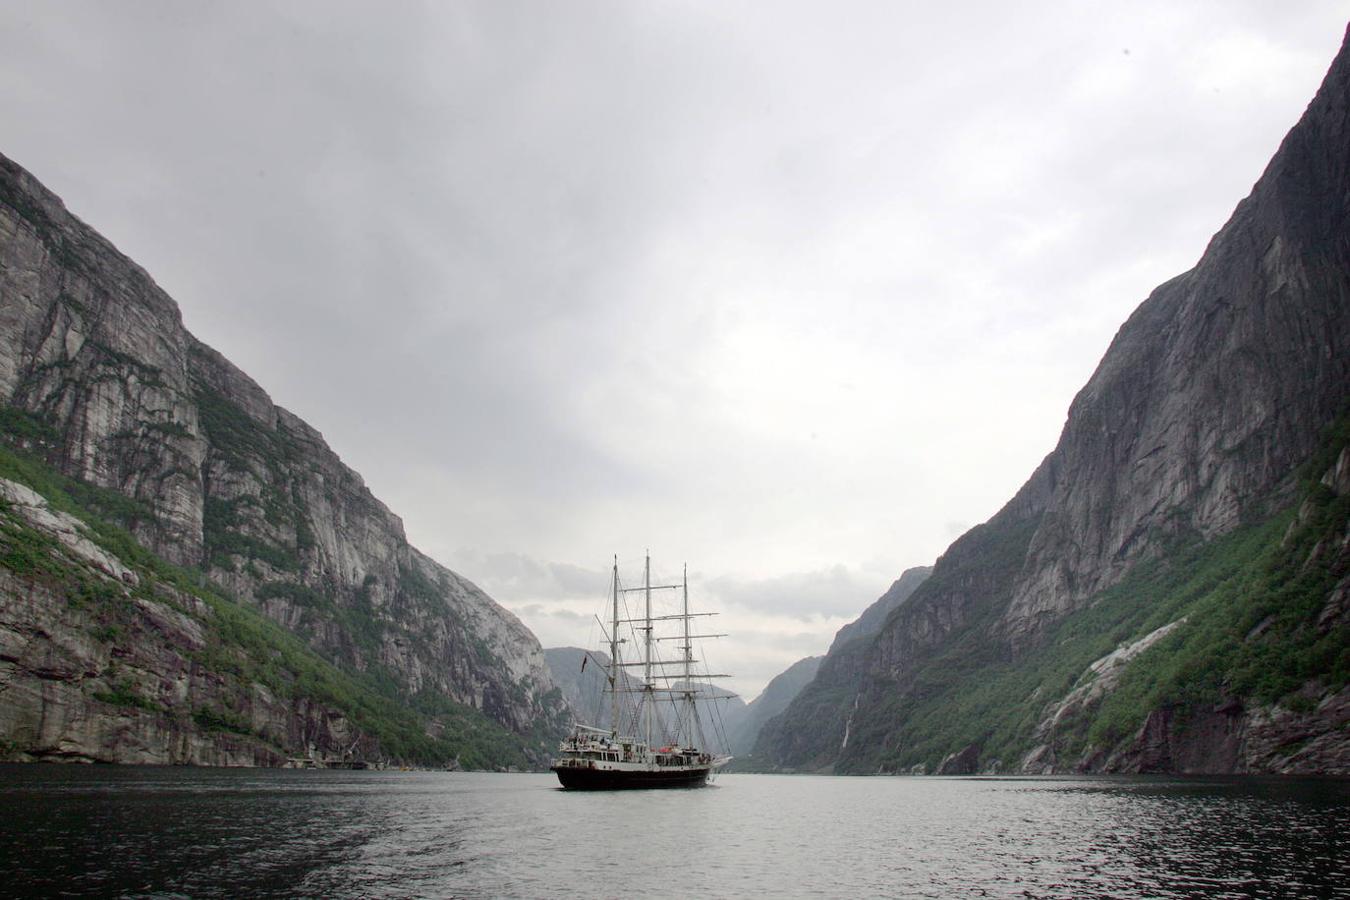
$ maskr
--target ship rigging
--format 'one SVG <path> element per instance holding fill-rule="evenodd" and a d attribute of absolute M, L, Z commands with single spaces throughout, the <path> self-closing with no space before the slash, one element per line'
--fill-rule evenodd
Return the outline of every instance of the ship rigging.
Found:
<path fill-rule="evenodd" d="M 725 674 L 699 674 L 700 683 L 694 683 L 695 641 L 725 635 L 691 633 L 691 622 L 717 613 L 689 611 L 687 566 L 679 584 L 652 585 L 650 557 L 645 560 L 643 586 L 626 589 L 620 586 L 617 557 L 614 563 L 608 629 L 602 623 L 609 649 L 608 661 L 589 656 L 589 660 L 603 666 L 610 703 L 609 727 L 577 723 L 559 745 L 560 754 L 551 767 L 564 788 L 597 790 L 702 786 L 732 758 L 711 750 L 699 711 L 700 702 L 716 699 L 704 680 L 729 677 Z M 680 591 L 681 612 L 653 615 L 653 592 Z M 629 626 L 642 643 L 642 659 L 624 662 L 622 652 L 621 626 Z M 642 617 L 620 617 L 620 597 L 634 593 L 643 595 L 644 611 Z M 677 641 L 678 656 L 671 660 L 661 660 L 655 648 L 663 641 Z M 658 697 L 672 700 L 674 717 L 658 716 Z M 628 669 L 642 668 L 642 680 L 637 682 L 625 673 Z M 676 626 L 675 634 L 657 634 L 658 628 Z M 654 741 L 660 728 L 661 745 Z"/>

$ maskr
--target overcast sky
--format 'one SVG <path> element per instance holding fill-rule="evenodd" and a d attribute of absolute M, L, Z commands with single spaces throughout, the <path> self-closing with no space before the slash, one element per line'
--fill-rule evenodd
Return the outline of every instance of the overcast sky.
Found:
<path fill-rule="evenodd" d="M 1068 406 L 1122 321 L 1156 284 L 1192 266 L 1311 99 L 1346 30 L 1346 2 L 917 3 L 885 2 L 189 3 L 185 2 L 0 2 L 0 151 L 24 165 L 150 273 L 180 303 L 187 326 L 318 429 L 405 523 L 411 542 L 476 582 L 523 618 L 547 646 L 584 643 L 602 603 L 611 555 L 635 576 L 647 547 L 666 577 L 688 561 L 696 600 L 723 611 L 712 663 L 748 698 L 795 659 L 819 652 L 906 567 L 931 563 L 957 535 L 996 512 L 1055 444 Z"/>

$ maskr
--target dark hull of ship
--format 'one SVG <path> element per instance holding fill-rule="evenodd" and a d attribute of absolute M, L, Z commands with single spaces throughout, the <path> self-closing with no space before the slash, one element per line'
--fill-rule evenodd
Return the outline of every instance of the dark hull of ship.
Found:
<path fill-rule="evenodd" d="M 557 774 L 563 788 L 571 790 L 608 790 L 699 787 L 706 784 L 711 771 L 711 767 L 659 771 L 621 771 L 594 769 L 566 766 L 556 766 L 552 768 Z"/>

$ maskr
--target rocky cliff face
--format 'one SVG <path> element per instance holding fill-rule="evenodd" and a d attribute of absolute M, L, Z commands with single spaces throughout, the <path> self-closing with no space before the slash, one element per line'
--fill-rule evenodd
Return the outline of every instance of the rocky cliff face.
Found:
<path fill-rule="evenodd" d="M 1130 645 L 1161 624 L 1113 587 L 1175 563 L 1184 547 L 1204 547 L 1272 517 L 1301 498 L 1296 470 L 1321 448 L 1350 397 L 1350 55 L 1343 47 L 1317 96 L 1256 185 L 1192 270 L 1158 287 L 1122 327 L 1092 378 L 1074 401 L 1059 443 L 1013 500 L 995 518 L 959 539 L 938 562 L 931 577 L 865 647 L 825 662 L 815 684 L 796 701 L 760 748 L 783 765 L 861 770 L 953 755 L 964 766 L 1007 767 L 1009 762 L 980 755 L 981 741 L 1009 748 L 1025 745 L 1024 722 L 972 729 L 965 744 L 944 729 L 933 698 L 970 708 L 1005 690 L 1003 705 L 1039 711 L 1042 704 L 1063 702 L 1076 683 L 1051 663 L 1067 644 L 1086 647 L 1088 622 L 1105 623 Z M 1073 766 L 1117 768 L 1182 767 L 1174 749 L 1073 762 Z M 1201 625 L 1193 620 L 1140 660 L 1199 646 Z M 1314 618 L 1345 589 L 1326 553 L 1316 563 L 1325 568 Z M 1149 728 L 1187 740 L 1173 720 L 1200 721 L 1172 708 L 1154 710 Z M 985 683 L 953 695 L 944 683 L 974 666 L 990 673 Z M 1335 686 L 1308 671 L 1318 709 L 1338 710 Z M 1248 769 L 1283 770 L 1274 756 L 1241 756 Z M 1343 510 L 1329 500 L 1330 533 L 1344 529 Z M 1152 599 L 1160 608 L 1182 602 L 1164 591 Z M 1254 585 L 1266 575 L 1243 570 Z M 1304 570 L 1308 559 L 1282 563 Z M 1350 755 L 1343 737 L 1335 753 Z M 990 704 L 988 716 L 1006 712 Z"/>
<path fill-rule="evenodd" d="M 379 760 L 380 747 L 330 704 L 280 695 L 264 684 L 227 678 L 199 660 L 215 642 L 211 611 L 200 596 L 148 578 L 88 538 L 85 522 L 50 506 L 42 496 L 20 484 L 0 478 L 0 529 L 7 547 L 0 569 L 0 732 L 4 757 L 63 761 L 217 765 L 283 765 L 290 756 L 320 760 Z"/>
<path fill-rule="evenodd" d="M 468 582 L 407 545 L 401 521 L 377 500 L 312 427 L 275 405 L 259 385 L 184 329 L 177 306 L 141 269 L 63 208 L 62 203 L 16 164 L 0 156 L 0 403 L 28 414 L 48 429 L 44 444 L 25 443 L 67 475 L 128 497 L 138 512 L 123 522 L 140 542 L 171 562 L 198 569 L 344 667 L 390 684 L 400 696 L 439 695 L 471 707 L 519 733 L 556 726 L 565 712 L 536 640 L 517 619 Z"/>
<path fill-rule="evenodd" d="M 579 722 L 603 728 L 610 726 L 611 710 L 608 696 L 604 694 L 606 682 L 603 666 L 608 665 L 609 655 L 593 650 L 587 660 L 587 651 L 580 648 L 564 647 L 544 649 L 544 654 L 553 681 L 559 688 Z M 632 681 L 624 674 L 626 686 Z"/>
<path fill-rule="evenodd" d="M 1315 450 L 1326 425 L 1343 411 L 1350 382 L 1350 322 L 1348 221 L 1350 64 L 1342 53 L 1301 122 L 1291 131 L 1252 192 L 1210 244 L 1195 268 L 1157 288 L 1121 329 L 1096 372 L 1072 404 L 1064 433 L 1051 458 L 1047 515 L 1033 539 L 1004 624 L 1017 644 L 1031 643 L 1042 626 L 1121 578 L 1137 561 L 1155 553 L 1167 538 L 1191 532 L 1207 538 L 1230 531 L 1254 512 L 1289 498 L 1289 474 Z"/>
<path fill-rule="evenodd" d="M 1308 659 L 1283 667 L 1267 664 L 1256 671 L 1264 679 L 1284 668 L 1286 681 L 1264 697 L 1244 686 L 1242 666 L 1233 666 L 1209 698 L 1153 705 L 1138 728 L 1114 740 L 1082 741 L 1083 725 L 1108 717 L 1118 693 L 1134 688 L 1151 668 L 1167 661 L 1168 652 L 1185 655 L 1187 616 L 1171 621 L 1097 659 L 1080 674 L 1071 692 L 1044 707 L 1029 751 L 1019 764 L 1020 771 L 1038 773 L 1060 770 L 1132 772 L 1262 772 L 1350 774 L 1350 686 L 1345 685 L 1350 646 L 1350 448 L 1342 437 L 1340 450 L 1281 533 L 1272 536 L 1278 557 L 1252 591 L 1262 600 L 1255 615 L 1238 616 L 1238 627 L 1227 637 L 1249 655 L 1315 652 Z M 1301 641 L 1271 639 L 1281 625 L 1301 633 Z M 1310 582 L 1311 592 L 1297 587 L 1299 581 Z"/>

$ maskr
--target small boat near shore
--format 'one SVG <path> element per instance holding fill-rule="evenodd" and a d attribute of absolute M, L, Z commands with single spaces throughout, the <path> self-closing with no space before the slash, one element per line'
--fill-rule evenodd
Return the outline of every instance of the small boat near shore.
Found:
<path fill-rule="evenodd" d="M 711 699 L 701 685 L 694 682 L 694 641 L 724 635 L 691 633 L 691 620 L 716 613 L 689 611 L 687 570 L 679 585 L 651 585 L 650 557 L 646 558 L 643 586 L 627 589 L 620 587 L 617 558 L 613 570 L 610 620 L 607 624 L 609 660 L 587 657 L 605 670 L 605 690 L 610 696 L 610 727 L 576 723 L 560 744 L 559 755 L 551 767 L 564 789 L 587 790 L 643 789 L 671 787 L 687 788 L 705 785 L 732 757 L 711 751 L 704 729 L 699 702 Z M 680 590 L 682 599 L 681 612 L 652 616 L 653 591 Z M 627 625 L 643 647 L 642 659 L 626 662 L 621 657 L 621 628 Z M 644 614 L 641 618 L 621 618 L 620 597 L 633 592 L 645 597 Z M 656 647 L 667 641 L 678 641 L 675 659 L 661 660 Z M 642 668 L 641 681 L 626 675 L 626 668 Z M 701 680 L 728 676 L 697 674 Z M 657 634 L 658 628 L 673 629 L 673 634 Z M 662 703 L 670 709 L 658 712 Z"/>

